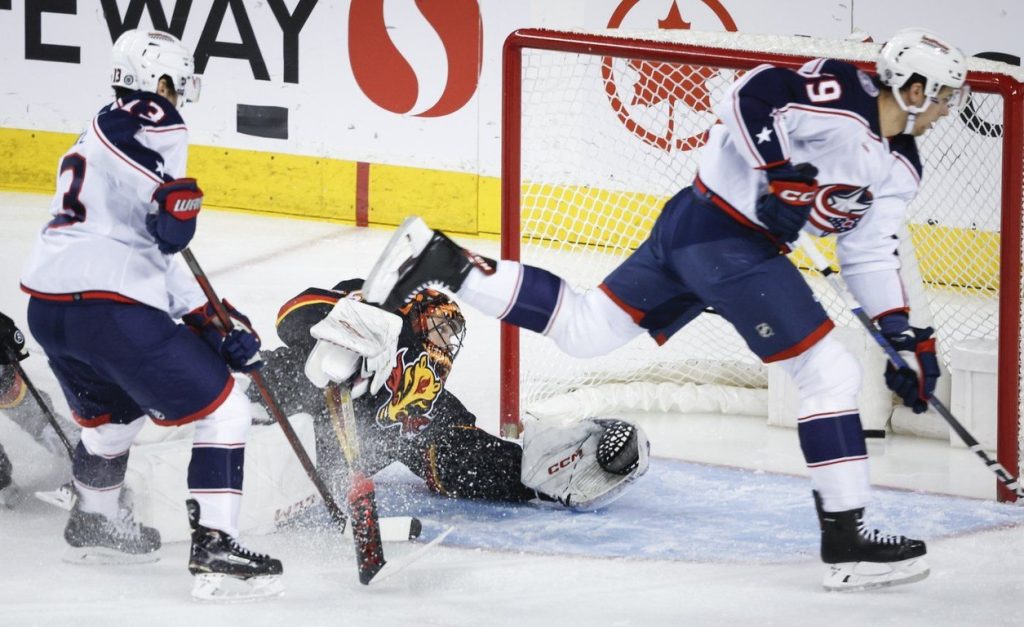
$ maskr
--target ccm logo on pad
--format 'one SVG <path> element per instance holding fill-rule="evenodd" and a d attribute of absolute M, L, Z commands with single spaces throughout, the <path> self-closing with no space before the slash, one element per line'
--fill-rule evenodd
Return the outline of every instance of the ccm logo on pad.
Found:
<path fill-rule="evenodd" d="M 570 465 L 583 457 L 582 449 L 579 449 L 569 456 L 548 467 L 548 474 L 552 475 Z"/>

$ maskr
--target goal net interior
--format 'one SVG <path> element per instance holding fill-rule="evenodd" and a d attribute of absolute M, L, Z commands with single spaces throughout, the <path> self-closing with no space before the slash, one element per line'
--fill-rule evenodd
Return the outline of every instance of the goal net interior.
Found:
<path fill-rule="evenodd" d="M 879 44 L 843 40 L 687 31 L 619 32 L 559 32 L 536 29 L 517 31 L 506 42 L 504 75 L 503 216 L 503 256 L 550 269 L 580 288 L 594 287 L 644 240 L 665 201 L 694 180 L 698 150 L 716 119 L 714 108 L 742 72 L 766 62 L 794 68 L 815 57 L 846 59 L 872 74 Z M 900 251 L 915 324 L 936 327 L 939 352 L 948 372 L 953 348 L 967 341 L 998 348 L 999 460 L 1015 473 L 1021 456 L 1020 342 L 1022 170 L 1021 144 L 1024 140 L 1020 68 L 981 59 L 969 60 L 970 97 L 919 141 L 925 171 L 920 193 L 909 209 L 905 248 Z M 646 409 L 765 414 L 767 370 L 724 319 L 706 312 L 659 347 L 646 335 L 601 358 L 575 359 L 560 352 L 549 339 L 503 328 L 503 423 L 511 426 L 526 412 L 568 405 L 586 411 L 588 402 Z M 838 327 L 858 327 L 842 302 L 809 270 L 805 274 Z M 795 252 L 793 262 L 809 269 L 807 260 Z M 828 239 L 820 242 L 830 256 Z"/>

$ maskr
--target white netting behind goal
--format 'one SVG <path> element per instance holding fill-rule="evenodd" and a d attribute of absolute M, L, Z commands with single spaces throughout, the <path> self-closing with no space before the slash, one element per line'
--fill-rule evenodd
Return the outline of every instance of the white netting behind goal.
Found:
<path fill-rule="evenodd" d="M 764 62 L 787 62 L 779 53 L 807 57 L 826 56 L 864 62 L 874 58 L 878 44 L 796 38 L 662 31 L 641 34 L 650 41 L 626 40 L 613 57 L 586 51 L 591 35 L 556 34 L 560 43 L 578 38 L 585 43 L 574 52 L 524 47 L 519 56 L 522 76 L 505 80 L 518 80 L 520 140 L 505 143 L 519 157 L 519 205 L 521 260 L 553 270 L 580 288 L 595 286 L 646 237 L 664 202 L 693 179 L 705 131 L 716 121 L 713 109 L 733 81 L 757 61 L 758 54 L 736 55 L 706 47 L 762 51 Z M 999 337 L 1001 219 L 1004 175 L 1003 97 L 982 86 L 975 88 L 965 107 L 940 122 L 919 144 L 926 168 L 921 193 L 910 208 L 909 230 L 912 247 L 902 252 L 909 261 L 906 275 L 917 325 L 932 324 L 937 330 L 941 354 L 963 339 Z M 727 322 L 710 313 L 693 321 L 660 348 L 646 335 L 605 357 L 581 360 L 565 356 L 547 338 L 521 333 L 521 406 L 525 411 L 542 399 L 601 384 L 684 382 L 758 388 L 766 387 L 766 371 Z M 837 325 L 857 325 L 825 284 L 808 276 Z M 971 69 L 1006 73 L 1010 66 L 971 59 Z"/>

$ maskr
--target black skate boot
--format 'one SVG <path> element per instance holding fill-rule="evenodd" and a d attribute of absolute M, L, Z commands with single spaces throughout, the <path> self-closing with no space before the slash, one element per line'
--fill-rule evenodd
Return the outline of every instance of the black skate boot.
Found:
<path fill-rule="evenodd" d="M 224 532 L 199 525 L 200 511 L 198 502 L 190 498 L 186 503 L 192 534 L 192 541 L 188 571 L 196 577 L 191 595 L 198 600 L 246 600 L 278 595 L 285 591 L 280 577 L 283 571 L 281 562 L 266 555 L 256 553 L 240 545 L 235 538 Z"/>
<path fill-rule="evenodd" d="M 362 291 L 367 302 L 380 304 L 385 310 L 394 311 L 422 289 L 439 287 L 454 293 L 458 290 L 471 270 L 476 266 L 489 275 L 495 271 L 495 262 L 460 247 L 440 231 L 431 230 L 421 218 L 413 216 L 406 219 L 394 234 L 365 281 Z"/>
<path fill-rule="evenodd" d="M 869 530 L 863 523 L 863 508 L 837 512 L 827 512 L 823 510 L 819 493 L 813 492 L 821 529 L 821 560 L 830 566 L 823 582 L 825 589 L 834 591 L 857 590 L 916 582 L 927 577 L 930 571 L 923 557 L 927 551 L 924 541 L 885 534 L 873 529 Z"/>
<path fill-rule="evenodd" d="M 135 521 L 130 509 L 121 509 L 116 519 L 111 519 L 99 513 L 82 512 L 77 501 L 72 508 L 64 533 L 65 540 L 70 547 L 64 555 L 64 561 L 71 563 L 98 564 L 118 564 L 156 562 L 159 558 L 157 552 L 161 545 L 161 539 L 158 531 Z"/>

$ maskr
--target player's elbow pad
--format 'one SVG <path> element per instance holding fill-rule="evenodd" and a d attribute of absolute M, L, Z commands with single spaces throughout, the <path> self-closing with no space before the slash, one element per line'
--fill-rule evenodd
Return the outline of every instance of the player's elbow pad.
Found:
<path fill-rule="evenodd" d="M 194 178 L 182 178 L 163 183 L 154 192 L 152 199 L 157 205 L 157 212 L 146 216 L 146 229 L 153 236 L 160 251 L 165 254 L 174 254 L 187 247 L 195 233 L 197 217 L 202 205 L 203 193 Z"/>

